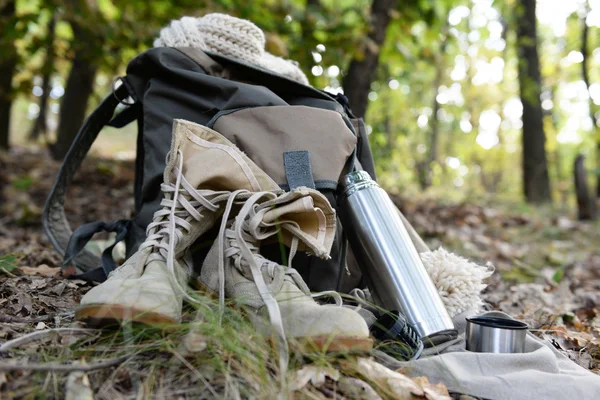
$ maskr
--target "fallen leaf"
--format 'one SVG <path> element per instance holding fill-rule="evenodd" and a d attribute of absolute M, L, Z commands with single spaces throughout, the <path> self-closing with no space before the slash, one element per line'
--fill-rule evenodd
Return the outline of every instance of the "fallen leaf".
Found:
<path fill-rule="evenodd" d="M 395 398 L 400 399 L 412 399 L 413 395 L 418 396 L 425 396 L 425 392 L 416 382 L 404 375 L 397 372 L 393 371 L 371 359 L 363 358 L 358 358 L 356 367 L 357 371 L 366 378 L 386 387 L 392 392 Z"/>
<path fill-rule="evenodd" d="M 325 383 L 327 377 L 334 381 L 338 381 L 340 377 L 340 373 L 337 369 L 312 365 L 308 365 L 299 370 L 294 371 L 291 381 L 290 390 L 295 391 L 300 390 L 310 382 L 313 386 L 318 387 Z"/>
<path fill-rule="evenodd" d="M 556 223 L 556 224 L 559 228 L 567 230 L 575 228 L 578 224 L 574 221 L 573 221 L 566 217 L 561 216 L 557 218 Z"/>
<path fill-rule="evenodd" d="M 61 296 L 66 288 L 67 286 L 67 282 L 64 280 L 57 284 L 52 287 L 49 291 L 52 293 L 58 295 L 56 296 Z"/>
<path fill-rule="evenodd" d="M 343 394 L 347 398 L 357 400 L 382 400 L 381 396 L 366 382 L 362 380 L 355 378 L 343 376 L 339 380 L 337 388 L 339 392 Z"/>
<path fill-rule="evenodd" d="M 592 333 L 577 331 L 572 331 L 568 330 L 565 326 L 561 326 L 556 328 L 555 332 L 558 336 L 562 337 L 580 347 L 585 347 L 589 345 L 600 346 L 600 339 L 595 337 Z"/>
<path fill-rule="evenodd" d="M 45 288 L 47 285 L 47 281 L 45 278 L 37 277 L 32 277 L 28 279 L 30 279 L 30 283 L 28 286 L 30 290 L 36 290 Z"/>
<path fill-rule="evenodd" d="M 18 268 L 22 273 L 26 275 L 38 275 L 50 277 L 55 276 L 59 274 L 61 269 L 60 267 L 53 268 L 45 264 L 42 264 L 37 267 L 29 267 L 25 266 Z"/>
<path fill-rule="evenodd" d="M 18 307 L 19 311 L 20 311 L 24 309 L 27 313 L 27 314 L 31 314 L 31 313 L 33 309 L 33 302 L 31 298 L 32 297 L 27 294 L 28 293 L 22 292 L 17 295 L 18 301 Z"/>
<path fill-rule="evenodd" d="M 205 336 L 197 332 L 192 331 L 186 334 L 183 339 L 182 343 L 186 353 L 198 353 L 204 351 L 207 347 L 207 342 Z"/>
<path fill-rule="evenodd" d="M 429 400 L 452 400 L 452 399 L 445 385 L 441 382 L 436 385 L 431 384 L 426 376 L 420 376 L 412 379 L 416 382 L 422 387 L 425 393 L 425 397 Z"/>
<path fill-rule="evenodd" d="M 79 371 L 75 371 L 70 373 L 67 379 L 66 387 L 66 391 L 65 400 L 94 400 L 93 394 L 88 377 L 84 372 Z"/>

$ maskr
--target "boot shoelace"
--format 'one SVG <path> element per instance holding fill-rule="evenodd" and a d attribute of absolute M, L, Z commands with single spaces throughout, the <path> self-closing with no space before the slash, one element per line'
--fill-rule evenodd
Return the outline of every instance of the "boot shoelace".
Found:
<path fill-rule="evenodd" d="M 225 257 L 234 257 L 234 264 L 236 268 L 242 269 L 242 260 L 247 264 L 252 275 L 252 279 L 256 286 L 263 302 L 267 308 L 270 320 L 277 336 L 277 344 L 279 356 L 279 364 L 282 382 L 282 386 L 285 385 L 285 378 L 289 361 L 289 355 L 283 325 L 283 321 L 278 303 L 268 289 L 261 270 L 264 265 L 271 269 L 266 272 L 273 275 L 275 266 L 269 266 L 270 263 L 257 264 L 254 255 L 258 250 L 258 242 L 263 238 L 267 237 L 265 230 L 257 225 L 245 219 L 251 215 L 255 215 L 254 206 L 263 198 L 275 198 L 277 194 L 270 192 L 261 192 L 253 194 L 246 201 L 236 217 L 231 229 L 226 229 L 230 212 L 235 198 L 246 191 L 237 191 L 232 194 L 227 203 L 219 233 L 219 304 L 222 312 L 224 305 L 225 274 L 224 269 Z M 228 238 L 228 244 L 234 245 L 225 251 L 225 242 Z M 244 224 L 248 229 L 252 224 L 256 229 L 243 230 Z"/>
<path fill-rule="evenodd" d="M 270 208 L 266 207 L 260 208 L 260 203 L 277 198 L 278 194 L 271 192 L 260 192 L 252 194 L 245 202 L 231 226 L 227 228 L 229 215 L 234 201 L 240 193 L 249 193 L 245 191 L 239 191 L 233 193 L 228 201 L 224 214 L 219 235 L 219 299 L 221 310 L 224 306 L 224 294 L 225 278 L 224 267 L 225 257 L 232 259 L 236 268 L 242 272 L 246 268 L 250 270 L 253 281 L 267 309 L 270 321 L 277 337 L 277 342 L 282 383 L 284 387 L 289 360 L 289 353 L 283 325 L 283 320 L 277 300 L 270 292 L 262 274 L 264 268 L 269 277 L 273 278 L 278 265 L 267 260 L 259 264 L 254 256 L 258 253 L 260 241 L 277 234 L 282 228 L 292 234 L 292 238 L 288 263 L 288 267 L 284 271 L 285 275 L 290 278 L 303 293 L 311 296 L 309 289 L 297 271 L 291 267 L 293 259 L 297 251 L 300 240 L 306 243 L 306 236 L 297 223 L 291 220 L 280 220 L 270 223 L 263 222 L 263 218 Z M 329 292 L 314 295 L 318 297 L 333 294 Z M 315 248 L 321 257 L 325 253 L 321 249 Z M 224 249 L 226 240 L 228 247 Z M 341 305 L 341 296 L 339 300 Z"/>
<path fill-rule="evenodd" d="M 175 275 L 176 246 L 183 236 L 183 231 L 190 232 L 193 220 L 200 221 L 203 217 L 198 208 L 203 207 L 210 212 L 218 211 L 220 202 L 227 200 L 219 233 L 219 305 L 222 312 L 224 308 L 224 289 L 225 283 L 224 260 L 227 255 L 231 257 L 239 253 L 239 257 L 234 257 L 235 268 L 242 268 L 242 258 L 247 263 L 259 293 L 267 309 L 271 323 L 277 336 L 280 369 L 283 386 L 289 362 L 289 353 L 283 325 L 283 321 L 277 301 L 270 292 L 262 275 L 262 267 L 267 266 L 269 275 L 273 276 L 275 264 L 269 262 L 258 265 L 252 255 L 258 251 L 258 242 L 277 233 L 283 225 L 293 236 L 289 258 L 289 267 L 298 248 L 299 238 L 304 236 L 298 224 L 293 221 L 280 221 L 271 224 L 261 223 L 267 209 L 256 211 L 256 204 L 265 198 L 274 199 L 279 195 L 273 192 L 260 192 L 252 194 L 246 190 L 240 190 L 233 192 L 218 192 L 207 190 L 196 190 L 183 176 L 183 156 L 181 150 L 177 152 L 178 166 L 172 170 L 176 178 L 175 184 L 164 183 L 160 186 L 166 196 L 161 202 L 161 209 L 155 213 L 153 221 L 147 228 L 147 237 L 139 250 L 151 248 L 152 252 L 144 261 L 144 266 L 154 260 L 165 260 L 175 285 L 188 301 L 199 303 L 180 284 Z M 226 232 L 227 223 L 234 204 L 242 196 L 249 196 L 236 217 L 232 228 Z M 286 272 L 305 293 L 310 294 L 309 290 L 297 272 L 290 267 Z M 225 251 L 224 247 L 227 236 L 238 249 Z M 317 298 L 325 294 L 316 294 Z"/>
<path fill-rule="evenodd" d="M 199 304 L 177 280 L 175 268 L 175 261 L 181 254 L 176 254 L 176 247 L 186 233 L 190 233 L 193 228 L 192 223 L 196 221 L 201 221 L 204 217 L 202 212 L 217 212 L 222 202 L 229 198 L 231 193 L 226 191 L 199 190 L 194 188 L 183 175 L 183 153 L 178 149 L 177 156 L 177 167 L 173 168 L 172 174 L 176 177 L 175 183 L 162 183 L 161 188 L 165 196 L 160 204 L 161 208 L 154 215 L 153 222 L 146 227 L 147 238 L 140 247 L 140 251 L 150 248 L 151 252 L 143 262 L 144 266 L 155 260 L 166 261 L 167 267 L 174 284 L 187 300 Z M 188 265 L 188 273 L 191 273 L 191 265 Z M 171 154 L 167 156 L 167 162 Z"/>

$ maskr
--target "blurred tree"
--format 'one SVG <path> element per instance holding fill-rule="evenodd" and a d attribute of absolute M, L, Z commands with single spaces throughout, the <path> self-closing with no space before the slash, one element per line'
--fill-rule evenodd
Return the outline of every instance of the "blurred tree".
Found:
<path fill-rule="evenodd" d="M 10 117 L 13 96 L 12 87 L 13 77 L 17 61 L 17 54 L 14 41 L 16 37 L 15 32 L 15 25 L 16 21 L 14 0 L 0 0 L 0 31 L 2 35 L 0 38 L 0 149 L 7 149 L 9 145 Z"/>
<path fill-rule="evenodd" d="M 357 114 L 366 114 L 370 141 L 377 160 L 378 177 L 387 188 L 407 190 L 422 185 L 432 191 L 454 189 L 464 195 L 471 193 L 513 197 L 522 194 L 524 167 L 514 162 L 532 136 L 528 127 L 522 135 L 523 125 L 531 115 L 531 105 L 519 100 L 519 59 L 525 59 L 526 72 L 531 65 L 520 53 L 527 41 L 517 40 L 516 0 L 495 1 L 481 0 L 406 0 L 401 3 L 389 0 L 257 0 L 253 2 L 237 2 L 229 0 L 86 0 L 82 2 L 75 0 L 15 0 L 17 21 L 12 40 L 6 40 L 11 28 L 0 40 L 16 47 L 16 68 L 11 81 L 12 93 L 20 95 L 13 109 L 13 133 L 20 133 L 30 120 L 38 126 L 43 122 L 44 96 L 52 95 L 47 101 L 49 127 L 55 127 L 55 113 L 61 112 L 63 125 L 74 118 L 73 107 L 58 108 L 62 80 L 67 83 L 79 49 L 90 50 L 97 71 L 84 115 L 106 92 L 113 76 L 122 74 L 126 63 L 137 54 L 150 46 L 162 26 L 185 15 L 200 16 L 208 12 L 224 12 L 253 21 L 265 31 L 267 50 L 277 55 L 299 61 L 313 86 L 335 93 L 346 91 Z M 587 46 L 583 46 L 583 13 L 574 5 L 560 3 L 561 12 L 549 17 L 548 9 L 540 11 L 537 35 L 541 86 L 533 97 L 534 108 L 542 105 L 548 179 L 564 200 L 574 206 L 572 161 L 579 152 L 585 154 L 588 170 L 595 159 L 588 153 L 597 146 L 589 116 L 598 119 L 597 89 L 598 53 L 596 2 L 590 2 L 587 32 Z M 53 8 L 58 10 L 54 46 L 49 48 L 49 23 Z M 362 76 L 354 68 L 368 59 L 377 62 Z M 73 95 L 82 85 L 68 85 L 66 98 Z M 388 18 L 385 30 L 372 13 Z M 586 65 L 588 88 L 584 91 L 582 63 Z M 71 138 L 59 142 L 67 150 Z M 23 142 L 21 136 L 14 134 L 13 143 Z M 73 122 L 73 135 L 82 122 Z M 389 12 L 380 12 L 380 6 L 386 4 Z M 5 61 L 4 53 L 0 53 L 0 65 Z M 537 7 L 552 7 L 541 1 Z M 92 31 L 91 37 L 80 29 Z M 523 78 L 523 88 L 530 79 Z M 74 9 L 80 2 L 86 6 Z"/>
<path fill-rule="evenodd" d="M 353 59 L 350 64 L 346 75 L 343 81 L 344 92 L 355 115 L 360 118 L 364 117 L 366 113 L 369 91 L 379 63 L 380 48 L 384 42 L 392 11 L 396 5 L 396 0 L 374 0 L 371 7 L 370 28 L 368 36 L 368 41 L 362 51 L 361 57 Z"/>
<path fill-rule="evenodd" d="M 600 128 L 596 115 L 597 109 L 594 103 L 590 90 L 590 81 L 589 72 L 590 68 L 589 45 L 589 33 L 590 29 L 587 22 L 587 18 L 590 12 L 590 5 L 588 1 L 584 1 L 583 6 L 584 9 L 580 17 L 581 23 L 581 51 L 582 57 L 581 70 L 582 78 L 588 91 L 588 99 L 589 113 L 592 123 L 592 132 L 593 132 L 596 144 L 596 176 L 597 180 L 596 191 L 596 197 L 600 198 Z"/>
<path fill-rule="evenodd" d="M 306 0 L 306 3 L 304 7 L 304 11 L 300 22 L 302 33 L 302 45 L 303 54 L 297 60 L 305 69 L 313 64 L 313 57 L 312 52 L 317 48 L 315 47 L 319 44 L 315 37 L 315 31 L 318 19 L 322 10 L 319 0 Z"/>
<path fill-rule="evenodd" d="M 595 196 L 589 192 L 587 174 L 584 164 L 584 156 L 580 154 L 576 157 L 574 164 L 574 179 L 578 209 L 578 220 L 592 220 L 596 219 L 596 215 Z"/>
<path fill-rule="evenodd" d="M 138 53 L 151 46 L 160 28 L 174 18 L 179 18 L 193 10 L 192 15 L 203 12 L 204 8 L 210 6 L 217 10 L 223 7 L 219 1 L 167 0 L 158 0 L 151 2 L 140 0 L 131 1 L 125 0 L 94 0 L 88 1 L 70 0 L 63 3 L 64 20 L 68 21 L 73 34 L 71 43 L 70 54 L 72 61 L 60 107 L 60 117 L 56 142 L 51 146 L 53 157 L 60 160 L 64 157 L 86 116 L 89 100 L 94 91 L 97 72 L 101 69 L 111 77 L 128 61 Z"/>
<path fill-rule="evenodd" d="M 55 10 L 51 10 L 51 16 L 47 28 L 47 32 L 45 40 L 45 59 L 41 70 L 42 76 L 42 86 L 41 84 L 42 93 L 40 97 L 39 112 L 37 117 L 29 134 L 29 138 L 32 140 L 36 140 L 40 135 L 46 135 L 47 131 L 47 119 L 48 103 L 51 86 L 51 81 L 54 71 L 55 53 L 54 48 L 57 13 Z"/>
<path fill-rule="evenodd" d="M 60 120 L 58 128 L 56 141 L 51 147 L 52 156 L 57 160 L 62 160 L 70 147 L 86 116 L 89 97 L 93 93 L 95 77 L 102 55 L 103 36 L 101 31 L 96 30 L 98 20 L 102 21 L 103 17 L 98 10 L 90 7 L 88 2 L 75 1 L 71 2 L 68 16 L 74 39 L 72 44 L 73 60 L 65 88 L 65 93 L 60 104 Z"/>
<path fill-rule="evenodd" d="M 439 119 L 438 117 L 441 105 L 438 99 L 439 89 L 442 84 L 446 67 L 445 54 L 448 41 L 448 27 L 446 22 L 441 33 L 441 41 L 440 52 L 433 55 L 435 70 L 435 77 L 433 83 L 433 91 L 434 95 L 432 107 L 432 115 L 429 134 L 429 149 L 425 165 L 423 166 L 424 170 L 418 175 L 421 177 L 420 181 L 421 189 L 426 190 L 432 183 L 432 168 L 434 162 L 438 162 L 439 132 Z M 446 17 L 444 21 L 448 18 Z"/>
<path fill-rule="evenodd" d="M 537 41 L 536 0 L 523 0 L 516 8 L 517 39 L 520 95 L 523 106 L 522 154 L 523 166 L 523 182 L 524 194 L 528 202 L 535 203 L 551 202 L 551 195 L 545 146 L 546 140 L 543 122 L 543 116 L 540 99 L 542 85 L 537 47 Z"/>

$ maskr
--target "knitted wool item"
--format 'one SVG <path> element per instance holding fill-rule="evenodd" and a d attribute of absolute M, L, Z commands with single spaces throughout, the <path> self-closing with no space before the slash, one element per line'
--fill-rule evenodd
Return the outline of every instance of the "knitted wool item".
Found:
<path fill-rule="evenodd" d="M 445 306 L 451 317 L 453 317 L 465 311 L 470 310 L 475 312 L 479 311 L 483 303 L 480 296 L 481 291 L 487 286 L 482 281 L 493 274 L 493 268 L 478 265 L 464 258 L 449 252 L 442 248 L 434 251 L 421 253 L 420 256 L 428 273 L 436 286 Z"/>
<path fill-rule="evenodd" d="M 250 21 L 230 16 L 225 14 L 211 13 L 200 18 L 186 17 L 172 21 L 170 25 L 162 29 L 159 36 L 154 42 L 154 47 L 192 47 L 235 58 L 272 71 L 304 84 L 308 86 L 308 79 L 298 66 L 296 62 L 277 57 L 265 51 L 265 37 L 263 31 Z"/>

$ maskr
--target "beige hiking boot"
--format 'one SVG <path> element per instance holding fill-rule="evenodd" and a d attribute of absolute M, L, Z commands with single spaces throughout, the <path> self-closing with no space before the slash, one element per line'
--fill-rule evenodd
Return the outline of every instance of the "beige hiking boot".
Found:
<path fill-rule="evenodd" d="M 297 249 L 303 249 L 321 258 L 328 257 L 334 236 L 336 221 L 335 213 L 324 196 L 309 188 L 299 188 L 280 196 L 272 193 L 257 193 L 247 200 L 235 219 L 229 223 L 211 249 L 203 265 L 200 280 L 207 288 L 244 306 L 259 329 L 274 332 L 287 353 L 286 341 L 290 339 L 306 347 L 324 351 L 367 351 L 373 348 L 367 325 L 362 317 L 353 310 L 336 305 L 319 305 L 313 298 L 308 288 L 296 270 L 268 260 L 259 254 L 260 241 L 279 238 L 291 247 L 289 257 L 290 263 Z M 267 315 L 271 324 L 264 324 Z M 285 351 L 280 348 L 280 355 Z"/>
<path fill-rule="evenodd" d="M 218 133 L 206 127 L 178 119 L 174 123 L 172 144 L 164 175 L 162 208 L 155 213 L 153 222 L 147 227 L 147 238 L 136 253 L 121 266 L 110 274 L 106 281 L 88 292 L 82 299 L 75 319 L 84 320 L 96 325 L 119 322 L 124 320 L 152 324 L 177 322 L 181 319 L 183 297 L 193 300 L 187 292 L 187 286 L 192 270 L 187 251 L 190 245 L 213 226 L 222 213 L 227 200 L 232 196 L 232 190 L 238 190 L 236 194 L 271 190 L 280 191 L 279 186 L 230 142 Z"/>

